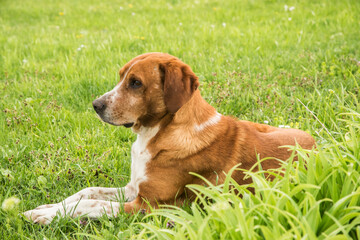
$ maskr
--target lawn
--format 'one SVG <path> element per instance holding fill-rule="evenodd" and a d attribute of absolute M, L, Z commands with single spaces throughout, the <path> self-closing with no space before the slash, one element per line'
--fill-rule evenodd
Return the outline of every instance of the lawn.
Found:
<path fill-rule="evenodd" d="M 190 239 L 360 239 L 360 2 L 356 0 L 283 1 L 189 0 L 90 1 L 66 0 L 40 1 L 0 0 L 0 204 L 14 196 L 21 202 L 0 208 L 0 239 L 125 239 L 129 238 Z M 253 178 L 255 194 L 248 193 L 246 186 L 238 186 L 229 179 L 224 186 L 188 186 L 198 193 L 201 206 L 193 204 L 181 208 L 160 210 L 151 214 L 130 216 L 122 213 L 112 220 L 104 217 L 97 221 L 83 219 L 57 218 L 48 226 L 39 226 L 26 221 L 18 213 L 42 204 L 59 202 L 70 195 L 88 186 L 122 187 L 130 180 L 130 148 L 136 137 L 129 129 L 109 125 L 99 121 L 90 104 L 95 98 L 112 89 L 119 79 L 118 72 L 121 66 L 139 54 L 156 51 L 169 53 L 178 57 L 191 66 L 201 82 L 200 89 L 205 99 L 221 113 L 242 119 L 278 126 L 299 128 L 313 134 L 319 148 L 310 152 L 297 148 L 299 162 L 284 162 L 284 174 L 277 176 L 273 182 L 266 181 L 262 173 L 248 173 Z M 228 185 L 233 185 L 243 196 L 238 197 Z"/>

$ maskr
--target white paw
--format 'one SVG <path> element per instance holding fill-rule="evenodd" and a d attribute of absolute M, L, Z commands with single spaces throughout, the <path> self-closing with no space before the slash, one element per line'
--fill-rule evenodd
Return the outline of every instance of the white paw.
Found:
<path fill-rule="evenodd" d="M 55 207 L 50 207 L 46 208 L 42 208 L 38 209 L 38 208 L 31 210 L 27 211 L 23 213 L 25 217 L 29 220 L 39 224 L 46 225 L 50 223 L 56 215 L 59 210 L 59 208 Z"/>

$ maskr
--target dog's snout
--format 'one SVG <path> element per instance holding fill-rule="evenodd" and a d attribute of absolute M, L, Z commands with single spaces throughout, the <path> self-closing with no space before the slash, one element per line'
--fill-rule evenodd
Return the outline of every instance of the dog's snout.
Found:
<path fill-rule="evenodd" d="M 106 108 L 106 104 L 104 100 L 100 99 L 95 99 L 97 100 L 94 100 L 92 104 L 93 104 L 94 110 L 97 112 L 95 113 L 101 114 Z"/>

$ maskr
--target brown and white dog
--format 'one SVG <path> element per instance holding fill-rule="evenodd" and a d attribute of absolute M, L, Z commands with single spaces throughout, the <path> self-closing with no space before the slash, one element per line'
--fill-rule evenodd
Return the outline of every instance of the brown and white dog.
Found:
<path fill-rule="evenodd" d="M 85 215 L 91 218 L 97 218 L 104 214 L 115 216 L 122 210 L 129 213 L 148 208 L 144 201 L 148 201 L 152 207 L 156 207 L 160 204 L 176 204 L 181 203 L 186 199 L 193 199 L 193 193 L 186 188 L 186 184 L 202 184 L 202 180 L 188 173 L 193 172 L 200 174 L 211 182 L 221 184 L 225 178 L 225 173 L 239 163 L 242 169 L 250 169 L 257 161 L 257 154 L 262 158 L 272 158 L 261 163 L 263 169 L 272 169 L 280 167 L 276 159 L 287 160 L 292 153 L 286 148 L 278 148 L 284 145 L 294 145 L 298 143 L 302 148 L 311 149 L 314 145 L 314 140 L 310 135 L 303 131 L 295 129 L 282 129 L 266 125 L 237 120 L 220 114 L 201 97 L 198 79 L 189 66 L 184 63 L 177 58 L 163 53 L 148 53 L 136 57 L 126 64 L 120 71 L 120 81 L 113 90 L 105 94 L 93 102 L 94 109 L 104 122 L 119 126 L 131 127 L 133 132 L 137 133 L 137 139 L 132 147 L 131 181 L 124 188 L 109 188 L 93 187 L 87 188 L 69 197 L 59 204 L 44 205 L 24 213 L 27 218 L 42 224 L 49 224 L 58 213 L 61 217 L 66 215 L 75 217 Z M 249 183 L 250 179 L 244 180 L 244 173 L 240 171 L 235 171 L 232 176 L 239 184 Z M 126 199 L 125 203 L 115 199 Z"/>

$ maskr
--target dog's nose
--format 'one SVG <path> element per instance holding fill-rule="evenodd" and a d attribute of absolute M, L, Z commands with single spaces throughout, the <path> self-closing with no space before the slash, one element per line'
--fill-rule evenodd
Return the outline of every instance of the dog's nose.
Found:
<path fill-rule="evenodd" d="M 92 104 L 93 104 L 94 110 L 99 114 L 101 114 L 106 108 L 106 104 L 104 100 L 100 99 L 95 99 L 97 100 L 94 100 Z"/>

